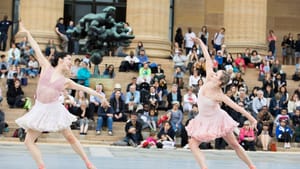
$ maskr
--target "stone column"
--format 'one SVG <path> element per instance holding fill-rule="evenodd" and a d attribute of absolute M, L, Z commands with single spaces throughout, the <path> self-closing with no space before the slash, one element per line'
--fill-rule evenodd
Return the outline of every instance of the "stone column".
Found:
<path fill-rule="evenodd" d="M 260 52 L 265 52 L 267 48 L 266 43 L 266 37 L 267 15 L 267 0 L 224 0 L 224 27 L 226 28 L 225 43 L 229 51 L 233 53 L 244 52 L 245 48 L 249 47 L 253 49 L 257 49 Z"/>
<path fill-rule="evenodd" d="M 127 3 L 127 8 L 126 19 L 133 31 L 135 38 L 132 43 L 128 50 L 135 50 L 138 41 L 142 41 L 145 47 L 146 53 L 149 57 L 153 57 L 166 58 L 170 55 L 170 43 L 169 36 L 170 0 L 129 0 Z"/>
<path fill-rule="evenodd" d="M 40 45 L 42 50 L 44 50 L 45 46 L 48 42 L 49 39 L 54 39 L 57 44 L 59 44 L 59 41 L 58 36 L 55 32 L 55 26 L 59 17 L 63 17 L 64 4 L 64 0 L 53 0 L 49 1 L 31 0 L 22 0 L 20 3 L 20 17 L 25 27 L 31 32 L 33 37 L 37 40 Z M 17 35 L 17 41 L 20 40 L 22 35 Z"/>

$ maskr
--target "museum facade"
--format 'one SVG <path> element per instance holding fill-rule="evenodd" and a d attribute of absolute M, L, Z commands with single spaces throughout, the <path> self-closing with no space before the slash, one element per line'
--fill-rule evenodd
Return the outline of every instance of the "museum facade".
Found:
<path fill-rule="evenodd" d="M 225 43 L 229 51 L 234 53 L 243 51 L 247 47 L 264 52 L 267 50 L 267 34 L 270 29 L 274 30 L 277 37 L 277 47 L 280 51 L 280 45 L 283 36 L 291 32 L 296 39 L 296 33 L 300 33 L 300 4 L 298 0 L 195 0 L 9 0 L 0 0 L 0 16 L 2 20 L 4 15 L 8 15 L 10 19 L 16 22 L 20 17 L 22 21 L 41 45 L 45 45 L 49 39 L 53 39 L 58 43 L 58 37 L 54 31 L 56 22 L 59 17 L 64 17 L 66 21 L 73 20 L 76 22 L 83 16 L 88 13 L 97 13 L 107 6 L 116 6 L 116 21 L 128 22 L 132 28 L 135 36 L 131 48 L 135 47 L 138 41 L 142 41 L 150 57 L 159 57 L 161 58 L 169 56 L 174 35 L 177 28 L 182 27 L 184 34 L 190 26 L 197 36 L 202 26 L 207 25 L 211 39 L 215 33 L 222 27 L 226 27 Z M 11 38 L 17 30 L 17 22 L 10 31 Z"/>

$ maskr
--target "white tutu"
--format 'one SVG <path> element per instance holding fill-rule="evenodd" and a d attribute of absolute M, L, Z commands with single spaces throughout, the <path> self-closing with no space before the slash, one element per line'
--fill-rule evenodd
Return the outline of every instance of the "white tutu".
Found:
<path fill-rule="evenodd" d="M 42 132 L 44 131 L 53 132 L 59 131 L 64 129 L 69 128 L 72 123 L 73 122 L 77 120 L 76 116 L 72 115 L 60 102 L 44 103 L 42 103 L 36 100 L 34 105 L 30 111 L 23 116 L 19 118 L 15 121 L 19 126 L 25 129 L 31 129 Z"/>

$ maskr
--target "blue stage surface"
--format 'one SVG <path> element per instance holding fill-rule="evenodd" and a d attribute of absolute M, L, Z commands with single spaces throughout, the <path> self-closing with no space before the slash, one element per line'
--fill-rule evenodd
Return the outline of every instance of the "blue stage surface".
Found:
<path fill-rule="evenodd" d="M 84 148 L 91 160 L 97 167 L 99 169 L 199 169 L 190 151 L 185 149 L 166 150 L 164 149 L 144 149 L 128 147 L 95 146 L 89 146 L 85 145 Z M 69 145 L 38 144 L 41 149 L 46 166 L 47 169 L 68 169 L 83 169 L 85 168 L 84 164 L 78 156 L 73 151 Z M 292 152 L 248 152 L 249 155 L 254 162 L 258 169 L 299 169 L 300 161 L 299 163 L 300 153 Z M 0 143 L 0 166 L 4 169 L 35 169 L 37 168 L 34 162 L 26 148 L 23 144 L 18 144 Z M 247 167 L 244 163 L 240 161 L 233 151 L 229 150 L 206 150 L 205 153 L 209 169 L 247 169 Z"/>

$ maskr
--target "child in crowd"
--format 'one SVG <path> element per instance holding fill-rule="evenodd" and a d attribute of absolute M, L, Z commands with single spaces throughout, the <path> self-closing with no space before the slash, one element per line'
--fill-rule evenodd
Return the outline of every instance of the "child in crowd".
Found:
<path fill-rule="evenodd" d="M 149 137 L 145 140 L 141 142 L 141 144 L 137 147 L 144 148 L 156 148 L 157 141 L 157 137 L 155 132 L 150 132 L 150 133 Z"/>
<path fill-rule="evenodd" d="M 269 131 L 269 123 L 265 122 L 267 123 L 263 123 L 262 130 L 259 136 L 258 137 L 259 140 L 262 145 L 263 152 L 264 151 L 268 151 L 269 145 L 271 141 L 272 138 L 271 137 Z"/>
<path fill-rule="evenodd" d="M 293 133 L 292 129 L 287 125 L 287 121 L 285 120 L 280 120 L 280 126 L 279 124 L 276 128 L 276 137 L 279 142 L 284 142 L 284 148 L 290 148 L 290 144 Z"/>

